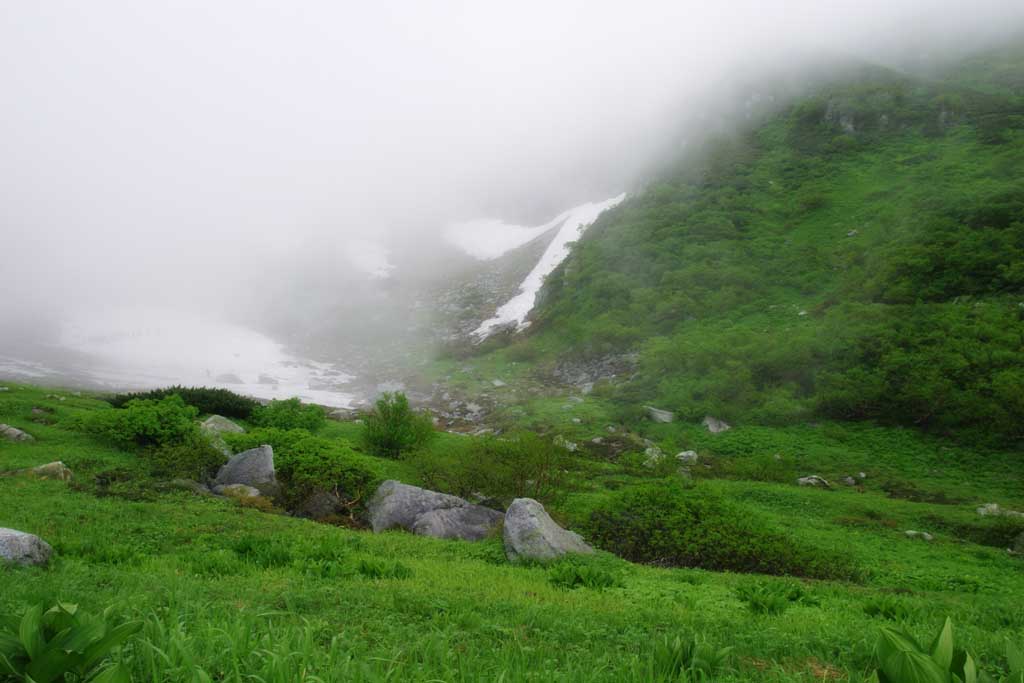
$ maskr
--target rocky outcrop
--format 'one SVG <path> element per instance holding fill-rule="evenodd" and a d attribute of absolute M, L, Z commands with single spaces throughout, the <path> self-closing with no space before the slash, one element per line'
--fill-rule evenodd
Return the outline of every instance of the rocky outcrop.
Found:
<path fill-rule="evenodd" d="M 32 441 L 35 439 L 31 435 L 17 428 L 6 424 L 0 423 L 0 436 L 12 441 L 17 441 L 21 442 Z"/>
<path fill-rule="evenodd" d="M 539 501 L 527 498 L 518 498 L 513 501 L 505 515 L 503 535 L 506 554 L 511 562 L 529 560 L 542 562 L 549 561 L 570 553 L 593 553 L 593 549 L 577 534 L 563 528 L 554 522 Z"/>
<path fill-rule="evenodd" d="M 998 503 L 988 503 L 977 508 L 977 514 L 983 516 L 1001 516 L 1017 518 L 1024 518 L 1024 512 L 1015 511 L 1003 508 Z"/>
<path fill-rule="evenodd" d="M 0 562 L 10 563 L 23 566 L 46 565 L 52 553 L 52 547 L 36 535 L 7 528 L 0 528 Z"/>
<path fill-rule="evenodd" d="M 675 417 L 673 412 L 666 410 L 660 409 L 650 406 L 645 406 L 649 419 L 658 423 L 670 423 L 674 421 Z"/>
<path fill-rule="evenodd" d="M 452 539 L 479 540 L 489 535 L 501 522 L 503 515 L 491 509 L 471 504 L 462 498 L 388 480 L 383 482 L 367 506 L 369 523 L 375 532 L 399 528 L 421 535 Z"/>
<path fill-rule="evenodd" d="M 731 429 L 730 425 L 723 421 L 711 416 L 705 416 L 702 423 L 711 433 L 720 433 Z"/>
<path fill-rule="evenodd" d="M 200 424 L 202 430 L 208 433 L 214 434 L 231 433 L 244 433 L 245 429 L 228 419 L 219 415 L 212 415 Z"/>
<path fill-rule="evenodd" d="M 10 472 L 4 473 L 4 476 L 25 476 L 43 479 L 49 479 L 63 481 L 71 481 L 72 477 L 72 472 L 61 460 L 31 468 L 16 470 Z"/>
<path fill-rule="evenodd" d="M 817 475 L 808 475 L 797 479 L 798 485 L 803 486 L 826 488 L 831 488 L 831 486 L 827 480 Z"/>
<path fill-rule="evenodd" d="M 692 450 L 679 452 L 675 457 L 681 464 L 688 465 L 698 462 L 699 456 L 697 452 Z"/>
<path fill-rule="evenodd" d="M 255 488 L 263 495 L 272 496 L 278 492 L 278 485 L 274 465 L 273 448 L 269 445 L 262 445 L 233 456 L 219 471 L 213 483 L 214 489 L 218 486 L 226 486 L 236 484 L 241 484 Z"/>
<path fill-rule="evenodd" d="M 461 507 L 433 510 L 420 515 L 416 519 L 412 528 L 414 534 L 446 539 L 458 539 L 474 541 L 481 540 L 492 534 L 503 521 L 504 513 L 478 505 L 469 505 Z"/>

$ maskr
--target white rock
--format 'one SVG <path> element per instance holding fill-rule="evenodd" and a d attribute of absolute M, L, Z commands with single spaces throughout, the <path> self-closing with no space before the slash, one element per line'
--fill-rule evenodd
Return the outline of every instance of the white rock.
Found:
<path fill-rule="evenodd" d="M 7 528 L 0 528 L 0 561 L 24 566 L 37 565 L 46 565 L 52 553 L 52 547 L 36 535 Z"/>

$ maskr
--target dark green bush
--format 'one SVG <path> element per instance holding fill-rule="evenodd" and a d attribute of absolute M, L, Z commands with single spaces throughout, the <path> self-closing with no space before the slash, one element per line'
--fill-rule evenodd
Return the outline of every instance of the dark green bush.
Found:
<path fill-rule="evenodd" d="M 183 442 L 151 447 L 145 451 L 144 456 L 154 476 L 166 478 L 184 478 L 203 481 L 215 475 L 218 470 L 228 459 L 204 437 L 197 435 Z"/>
<path fill-rule="evenodd" d="M 380 480 L 380 475 L 372 459 L 355 452 L 348 443 L 340 439 L 333 440 L 315 436 L 303 429 L 259 428 L 243 434 L 224 434 L 225 440 L 235 453 L 269 443 L 274 449 L 276 475 L 281 488 L 280 496 L 285 506 L 292 510 L 314 493 L 323 491 L 335 493 L 353 509 L 365 503 Z"/>
<path fill-rule="evenodd" d="M 130 401 L 139 399 L 150 400 L 159 400 L 171 395 L 179 395 L 185 403 L 194 407 L 202 414 L 214 414 L 241 419 L 248 419 L 255 408 L 259 407 L 259 403 L 253 399 L 240 395 L 225 389 L 216 388 L 172 386 L 143 392 L 118 394 L 108 400 L 114 407 L 122 408 Z"/>
<path fill-rule="evenodd" d="M 160 446 L 185 444 L 199 439 L 199 431 L 195 422 L 198 412 L 196 408 L 186 405 L 179 395 L 169 395 L 159 400 L 149 399 L 136 399 L 128 401 L 123 408 L 96 412 L 88 417 L 84 423 L 85 429 L 89 432 L 123 446 Z"/>
<path fill-rule="evenodd" d="M 807 547 L 701 487 L 685 487 L 676 481 L 660 481 L 627 489 L 617 494 L 591 513 L 587 525 L 588 537 L 600 547 L 631 561 L 670 566 L 698 567 L 708 569 L 825 578 L 851 579 L 858 575 L 851 560 L 843 554 Z"/>
<path fill-rule="evenodd" d="M 287 430 L 292 429 L 303 429 L 314 431 L 320 428 L 326 420 L 323 409 L 315 405 L 303 404 L 297 397 L 283 400 L 272 400 L 267 406 L 259 406 L 253 410 L 251 419 L 253 423 L 260 426 Z"/>
<path fill-rule="evenodd" d="M 543 501 L 551 501 L 561 490 L 571 453 L 563 446 L 530 432 L 517 432 L 499 436 L 489 436 L 478 439 L 467 439 L 460 446 L 446 449 L 444 453 L 424 452 L 419 453 L 414 462 L 426 486 L 463 496 L 478 493 L 503 502 L 519 497 L 528 497 Z"/>
<path fill-rule="evenodd" d="M 364 440 L 368 448 L 373 452 L 383 457 L 398 458 L 404 453 L 426 445 L 436 435 L 430 415 L 412 410 L 404 393 L 399 392 L 391 393 L 386 391 L 376 403 L 374 409 L 365 417 Z"/>

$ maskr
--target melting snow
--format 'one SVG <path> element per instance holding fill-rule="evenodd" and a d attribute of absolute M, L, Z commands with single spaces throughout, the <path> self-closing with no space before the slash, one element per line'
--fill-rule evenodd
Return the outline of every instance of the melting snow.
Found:
<path fill-rule="evenodd" d="M 623 193 L 615 197 L 601 202 L 583 204 L 565 212 L 549 223 L 529 230 L 545 231 L 560 224 L 560 229 L 533 269 L 523 281 L 517 294 L 497 310 L 495 316 L 485 321 L 473 332 L 481 341 L 497 329 L 513 323 L 519 331 L 527 326 L 526 317 L 535 305 L 536 296 L 542 285 L 545 278 L 565 259 L 569 252 L 569 244 L 579 238 L 585 229 L 591 225 L 604 211 L 615 206 L 625 199 L 627 194 Z"/>

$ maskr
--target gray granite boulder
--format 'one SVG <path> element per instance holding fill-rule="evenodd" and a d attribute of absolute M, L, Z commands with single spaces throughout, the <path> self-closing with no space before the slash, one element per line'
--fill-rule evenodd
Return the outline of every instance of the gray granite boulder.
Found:
<path fill-rule="evenodd" d="M 35 535 L 7 528 L 0 528 L 0 561 L 24 566 L 37 565 L 45 565 L 48 561 L 52 552 L 51 546 Z"/>
<path fill-rule="evenodd" d="M 374 532 L 379 532 L 390 529 L 401 528 L 412 531 L 417 518 L 427 512 L 469 506 L 468 502 L 461 498 L 412 486 L 393 480 L 387 480 L 381 484 L 368 504 L 367 509 L 368 520 Z"/>
<path fill-rule="evenodd" d="M 269 445 L 262 445 L 233 456 L 219 471 L 213 483 L 214 487 L 236 484 L 242 484 L 258 489 L 262 495 L 273 496 L 278 492 L 278 485 L 274 465 L 273 448 Z"/>
<path fill-rule="evenodd" d="M 201 429 L 209 433 L 244 433 L 245 429 L 228 419 L 219 415 L 212 415 L 200 424 Z"/>
<path fill-rule="evenodd" d="M 11 441 L 32 441 L 35 439 L 31 435 L 19 429 L 9 425 L 0 423 L 0 435 Z"/>
<path fill-rule="evenodd" d="M 712 433 L 719 433 L 731 429 L 730 425 L 723 421 L 711 416 L 706 416 L 701 423 Z"/>
<path fill-rule="evenodd" d="M 51 479 L 68 482 L 72 480 L 72 471 L 62 461 L 57 461 L 41 465 L 27 470 L 28 475 L 43 479 Z"/>
<path fill-rule="evenodd" d="M 506 554 L 510 561 L 531 560 L 543 562 L 552 560 L 569 553 L 593 553 L 593 549 L 577 534 L 563 528 L 554 522 L 539 501 L 527 498 L 514 499 L 506 512 L 503 529 L 503 535 Z"/>
<path fill-rule="evenodd" d="M 468 506 L 432 510 L 418 516 L 413 524 L 412 531 L 418 535 L 447 539 L 459 539 L 473 541 L 481 540 L 487 537 L 500 526 L 504 518 L 504 513 L 478 505 L 466 505 Z"/>

